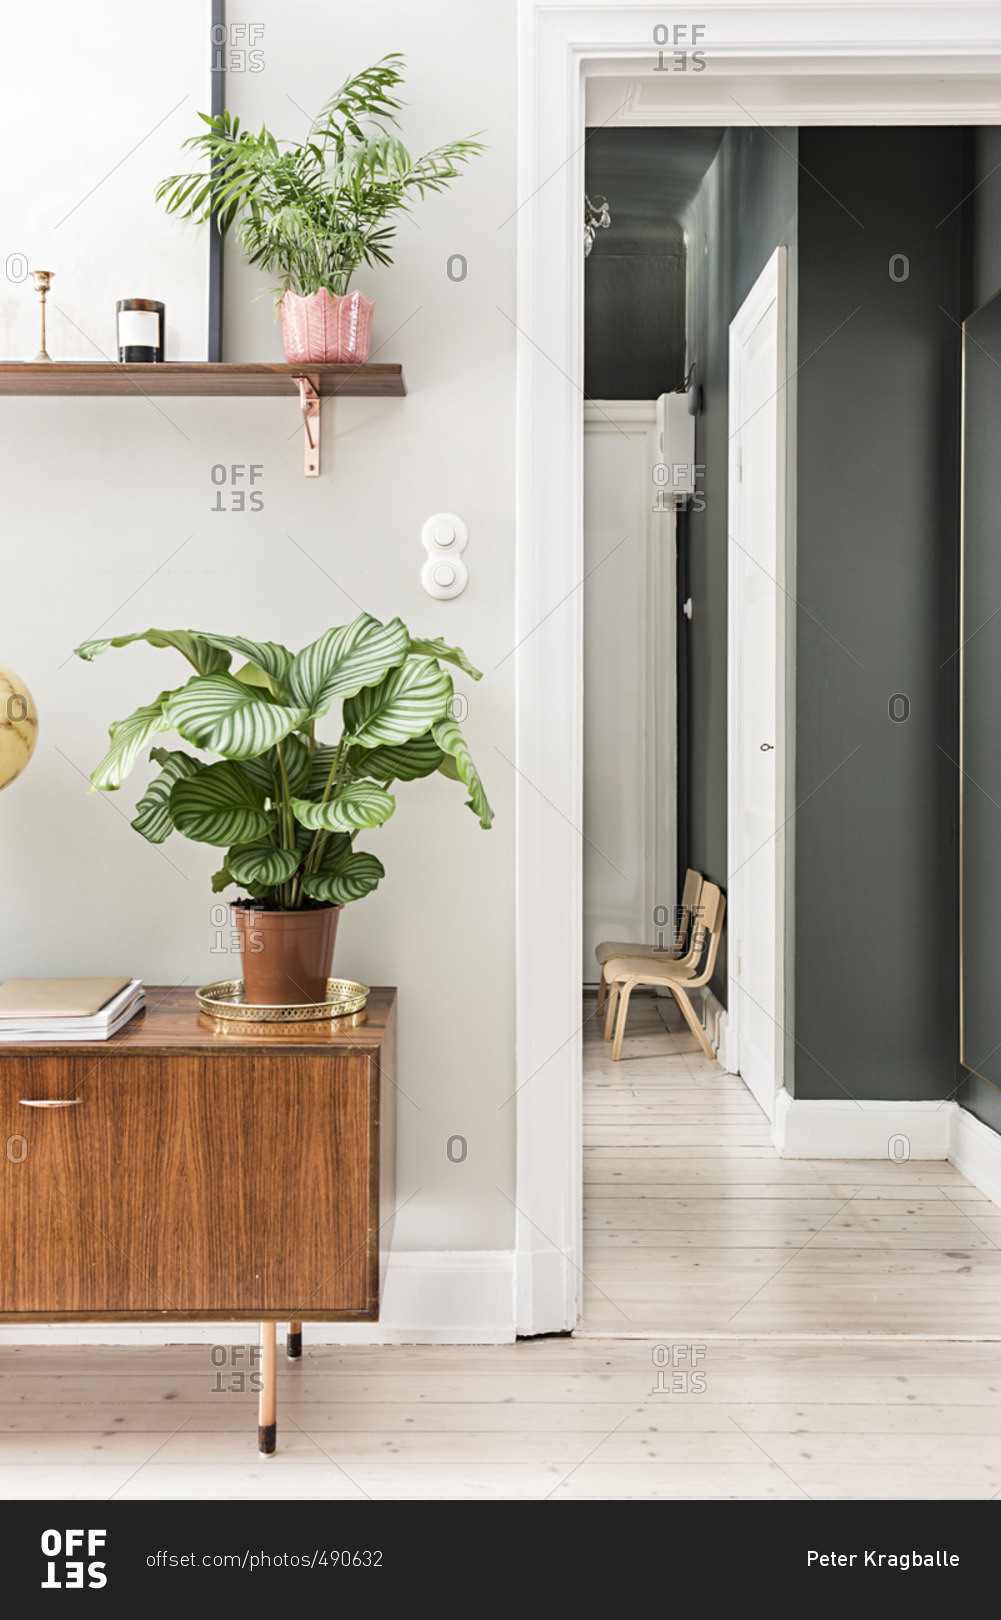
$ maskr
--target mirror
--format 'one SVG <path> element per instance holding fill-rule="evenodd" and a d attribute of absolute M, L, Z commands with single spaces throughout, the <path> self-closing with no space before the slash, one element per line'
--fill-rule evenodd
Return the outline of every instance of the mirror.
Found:
<path fill-rule="evenodd" d="M 960 1053 L 963 1066 L 1001 1089 L 1001 292 L 970 315 L 963 325 L 963 412 L 960 637 Z"/>
<path fill-rule="evenodd" d="M 182 142 L 201 128 L 197 114 L 211 107 L 213 50 L 211 0 L 174 0 L 170 6 L 136 6 L 133 0 L 104 0 L 95 8 L 75 0 L 46 0 L 46 4 L 11 8 L 5 19 L 4 50 L 0 65 L 0 100 L 7 137 L 4 166 L 4 244 L 0 259 L 0 361 L 31 361 L 40 348 L 40 308 L 29 272 L 44 269 L 54 274 L 46 308 L 46 350 L 55 361 L 117 361 L 116 300 L 133 296 L 166 303 L 166 359 L 203 361 L 209 358 L 209 231 L 169 216 L 153 195 L 160 179 L 189 165 Z"/>

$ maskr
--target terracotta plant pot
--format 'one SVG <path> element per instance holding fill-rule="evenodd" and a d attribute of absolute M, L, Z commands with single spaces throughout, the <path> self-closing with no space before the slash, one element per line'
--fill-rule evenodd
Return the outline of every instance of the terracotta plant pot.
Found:
<path fill-rule="evenodd" d="M 374 300 L 368 300 L 358 291 L 342 296 L 335 296 L 322 289 L 306 297 L 287 291 L 281 301 L 281 326 L 286 360 L 293 364 L 312 362 L 363 364 L 367 359 L 370 349 Z"/>
<path fill-rule="evenodd" d="M 242 959 L 245 1001 L 252 1005 L 292 1005 L 321 1002 L 325 1000 L 341 905 L 308 910 L 270 911 L 242 905 L 233 907 Z"/>

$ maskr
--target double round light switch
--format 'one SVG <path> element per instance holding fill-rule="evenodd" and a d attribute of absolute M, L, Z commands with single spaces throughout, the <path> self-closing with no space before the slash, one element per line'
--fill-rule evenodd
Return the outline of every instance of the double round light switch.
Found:
<path fill-rule="evenodd" d="M 468 582 L 468 572 L 460 556 L 467 544 L 468 532 L 463 521 L 452 513 L 438 513 L 427 519 L 422 528 L 422 543 L 428 555 L 421 572 L 422 583 L 428 594 L 440 599 L 450 599 L 462 593 Z"/>

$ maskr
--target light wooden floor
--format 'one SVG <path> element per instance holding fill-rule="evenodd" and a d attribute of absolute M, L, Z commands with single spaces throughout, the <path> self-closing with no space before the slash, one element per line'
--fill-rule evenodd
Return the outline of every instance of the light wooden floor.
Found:
<path fill-rule="evenodd" d="M 267 1462 L 257 1457 L 254 1402 L 247 1394 L 211 1394 L 215 1375 L 207 1346 L 123 1349 L 4 1349 L 0 1410 L 0 1498 L 532 1498 L 990 1498 L 1001 1492 L 1001 1381 L 996 1344 L 672 1341 L 549 1339 L 495 1347 L 323 1348 L 307 1352 L 300 1366 L 279 1366 L 279 1452 Z"/>
<path fill-rule="evenodd" d="M 1001 1337 L 1001 1211 L 946 1162 L 780 1160 L 773 1147 L 766 1119 L 741 1081 L 704 1057 L 671 1002 L 655 997 L 633 998 L 622 1060 L 614 1064 L 594 1017 L 585 1026 L 584 1332 L 686 1335 L 891 1334 Z"/>
<path fill-rule="evenodd" d="M 1001 1495 L 1001 1344 L 969 1337 L 999 1332 L 1001 1214 L 946 1165 L 780 1162 L 740 1081 L 726 1076 L 662 1021 L 660 1004 L 639 1002 L 622 1064 L 613 1067 L 589 1037 L 587 1051 L 587 1315 L 584 1335 L 492 1347 L 310 1348 L 299 1365 L 279 1364 L 279 1452 L 266 1462 L 256 1452 L 256 1403 L 251 1393 L 219 1392 L 209 1346 L 0 1350 L 0 1498 L 656 1498 L 991 1498 Z"/>

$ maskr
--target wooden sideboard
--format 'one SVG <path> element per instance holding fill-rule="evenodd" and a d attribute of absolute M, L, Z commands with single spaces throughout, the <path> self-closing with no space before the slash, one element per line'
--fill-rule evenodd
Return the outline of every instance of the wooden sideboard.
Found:
<path fill-rule="evenodd" d="M 395 989 L 373 989 L 364 1013 L 331 1025 L 253 1026 L 215 1022 L 200 1013 L 193 990 L 147 986 L 147 1009 L 110 1041 L 0 1046 L 0 1120 L 6 1145 L 0 1203 L 0 1321 L 260 1321 L 265 1382 L 274 1381 L 274 1322 L 291 1322 L 290 1350 L 301 1321 L 376 1321 L 392 1229 L 395 1194 Z M 263 1447 L 273 1450 L 274 1414 Z"/>

